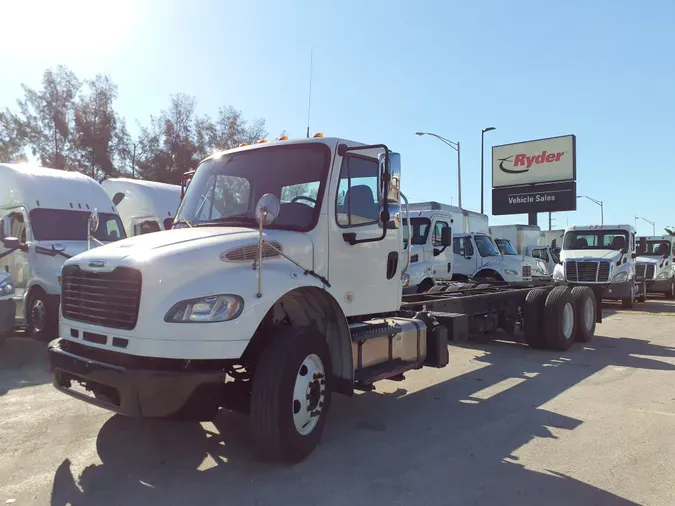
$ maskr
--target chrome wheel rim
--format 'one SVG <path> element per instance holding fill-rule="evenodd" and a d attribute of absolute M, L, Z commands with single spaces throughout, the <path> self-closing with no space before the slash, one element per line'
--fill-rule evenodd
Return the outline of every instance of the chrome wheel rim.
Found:
<path fill-rule="evenodd" d="M 595 305 L 593 301 L 588 297 L 584 305 L 583 318 L 586 331 L 587 330 L 591 330 L 592 326 L 595 319 Z"/>
<path fill-rule="evenodd" d="M 299 368 L 296 377 L 293 396 L 292 407 L 293 418 L 295 427 L 299 434 L 304 435 L 310 434 L 318 424 L 323 408 L 325 396 L 325 373 L 324 366 L 320 358 L 315 354 L 309 354 L 305 359 Z"/>
<path fill-rule="evenodd" d="M 568 302 L 563 308 L 562 321 L 562 327 L 564 338 L 567 340 L 571 339 L 574 325 L 574 310 L 572 304 Z"/>
<path fill-rule="evenodd" d="M 31 309 L 31 325 L 32 329 L 36 332 L 41 332 L 45 329 L 46 313 L 46 308 L 43 301 L 38 299 L 33 302 Z"/>

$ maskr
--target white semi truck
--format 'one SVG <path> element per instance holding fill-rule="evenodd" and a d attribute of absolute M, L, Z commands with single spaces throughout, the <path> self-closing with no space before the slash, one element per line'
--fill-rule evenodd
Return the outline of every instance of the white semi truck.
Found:
<path fill-rule="evenodd" d="M 87 223 L 91 212 L 97 208 L 100 224 L 92 239 L 103 244 L 127 237 L 116 208 L 99 183 L 84 174 L 35 166 L 28 164 L 0 164 L 0 269 L 10 273 L 14 280 L 15 291 L 13 297 L 16 303 L 16 326 L 27 329 L 28 334 L 36 339 L 50 340 L 57 336 L 60 295 L 61 291 L 60 280 L 61 268 L 65 260 L 87 250 L 93 243 L 88 238 Z"/>
<path fill-rule="evenodd" d="M 181 201 L 181 186 L 152 181 L 124 178 L 111 178 L 103 181 L 101 185 L 116 206 L 124 225 L 128 237 L 170 229 Z"/>
<path fill-rule="evenodd" d="M 671 299 L 675 298 L 675 236 L 647 236 L 638 238 L 638 253 L 636 267 L 636 273 L 638 277 L 644 277 L 648 292 L 655 293 L 662 293 L 667 299 Z"/>
<path fill-rule="evenodd" d="M 590 288 L 485 285 L 481 288 L 402 296 L 403 275 L 409 266 L 409 251 L 404 250 L 401 220 L 407 217 L 400 199 L 400 157 L 383 145 L 365 145 L 341 139 L 320 137 L 251 145 L 213 154 L 198 166 L 188 186 L 172 230 L 134 237 L 85 252 L 67 261 L 62 269 L 63 285 L 59 338 L 48 345 L 54 387 L 78 399 L 128 416 L 212 420 L 220 407 L 249 413 L 253 444 L 268 458 L 296 463 L 309 455 L 319 443 L 333 394 L 373 389 L 377 380 L 403 380 L 406 370 L 448 366 L 448 341 L 501 328 L 511 332 L 519 322 L 530 346 L 565 351 L 576 341 L 590 341 L 602 312 L 590 320 L 584 318 L 586 308 L 599 307 Z"/>
<path fill-rule="evenodd" d="M 644 302 L 646 298 L 646 284 L 644 278 L 636 275 L 636 240 L 634 228 L 630 225 L 592 225 L 590 226 L 571 226 L 566 229 L 560 254 L 560 263 L 555 267 L 553 279 L 574 286 L 589 286 L 595 290 L 597 299 L 620 300 L 624 308 L 631 308 L 634 302 Z"/>

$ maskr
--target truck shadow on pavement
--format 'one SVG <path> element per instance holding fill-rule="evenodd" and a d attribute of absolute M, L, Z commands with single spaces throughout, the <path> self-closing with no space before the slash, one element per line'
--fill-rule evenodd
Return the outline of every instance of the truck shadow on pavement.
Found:
<path fill-rule="evenodd" d="M 657 297 L 649 298 L 643 303 L 634 303 L 631 309 L 623 309 L 620 302 L 608 301 L 603 301 L 603 317 L 609 316 L 614 314 L 627 313 L 670 316 L 675 316 L 675 301 Z"/>
<path fill-rule="evenodd" d="M 0 396 L 5 395 L 8 391 L 13 389 L 50 383 L 51 379 L 47 363 L 47 344 L 20 335 L 16 337 L 9 337 L 0 349 Z"/>
<path fill-rule="evenodd" d="M 134 504 L 318 504 L 322 505 L 466 504 L 626 505 L 637 504 L 565 474 L 547 470 L 537 471 L 526 468 L 514 453 L 535 438 L 557 438 L 561 431 L 574 431 L 583 421 L 542 409 L 542 405 L 609 365 L 640 369 L 675 370 L 675 366 L 658 358 L 675 358 L 675 349 L 657 346 L 641 340 L 597 337 L 587 346 L 576 345 L 568 352 L 558 354 L 527 349 L 520 343 L 499 340 L 488 344 L 468 343 L 462 347 L 485 353 L 472 361 L 476 369 L 409 394 L 403 387 L 389 393 L 368 392 L 350 399 L 335 395 L 322 445 L 305 461 L 291 468 L 258 462 L 251 450 L 246 416 L 225 412 L 212 424 L 185 424 L 112 416 L 101 429 L 95 445 L 102 464 L 89 466 L 75 479 L 72 462 L 64 460 L 54 475 L 51 505 Z M 589 466 L 603 467 L 603 455 L 589 455 Z M 399 385 L 414 388 L 417 372 Z M 506 382 L 517 380 L 510 388 L 498 388 Z M 482 394 L 491 387 L 493 394 Z"/>

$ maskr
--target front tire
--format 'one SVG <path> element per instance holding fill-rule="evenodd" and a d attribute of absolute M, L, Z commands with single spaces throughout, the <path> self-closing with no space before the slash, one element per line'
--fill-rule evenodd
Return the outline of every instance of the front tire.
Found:
<path fill-rule="evenodd" d="M 332 374 L 329 349 L 325 338 L 312 327 L 281 327 L 277 335 L 270 336 L 270 343 L 263 351 L 256 367 L 251 398 L 251 424 L 254 442 L 259 453 L 267 459 L 295 464 L 305 459 L 320 442 L 331 400 Z"/>
<path fill-rule="evenodd" d="M 35 291 L 30 294 L 27 303 L 26 319 L 27 327 L 27 332 L 32 338 L 42 341 L 49 341 L 55 338 L 57 334 L 58 324 L 58 307 L 54 307 L 49 301 L 45 293 L 41 291 Z"/>

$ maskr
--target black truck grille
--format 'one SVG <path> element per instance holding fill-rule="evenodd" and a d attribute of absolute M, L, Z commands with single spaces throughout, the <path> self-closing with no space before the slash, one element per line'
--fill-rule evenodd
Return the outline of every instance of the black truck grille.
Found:
<path fill-rule="evenodd" d="M 608 282 L 609 280 L 610 262 L 604 261 L 580 261 L 568 260 L 566 263 L 566 277 L 569 282 Z"/>
<path fill-rule="evenodd" d="M 647 279 L 653 279 L 655 271 L 655 266 L 651 264 L 641 264 L 637 263 L 636 266 L 636 276 Z"/>
<path fill-rule="evenodd" d="M 62 272 L 62 285 L 61 306 L 64 317 L 73 320 L 112 328 L 128 330 L 133 329 L 137 322 L 140 301 L 142 281 L 141 273 L 135 269 L 119 267 L 111 272 L 99 272 L 83 271 L 77 266 L 66 266 Z"/>

